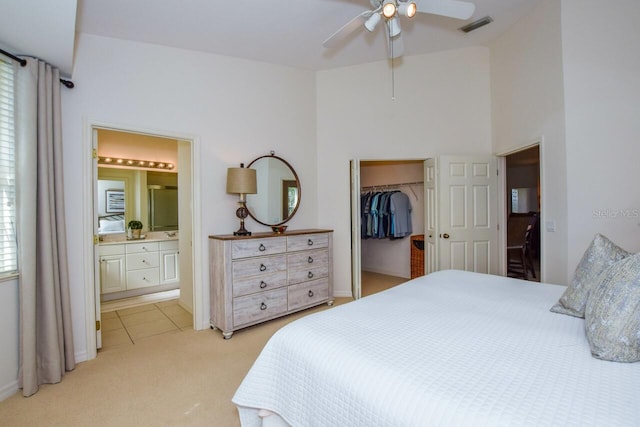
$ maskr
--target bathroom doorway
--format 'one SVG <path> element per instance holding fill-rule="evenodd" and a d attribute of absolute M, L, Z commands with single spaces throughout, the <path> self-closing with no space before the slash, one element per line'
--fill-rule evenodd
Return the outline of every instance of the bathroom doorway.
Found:
<path fill-rule="evenodd" d="M 139 305 L 149 302 L 171 299 L 190 315 L 192 328 L 197 329 L 202 322 L 202 291 L 198 285 L 200 249 L 193 246 L 194 234 L 200 227 L 194 220 L 197 202 L 193 199 L 198 183 L 196 170 L 198 166 L 194 159 L 198 149 L 196 140 L 179 135 L 162 135 L 144 130 L 123 129 L 99 124 L 92 124 L 86 128 L 92 147 L 91 180 L 93 184 L 88 198 L 92 206 L 90 210 L 93 235 L 91 248 L 94 254 L 91 268 L 93 281 L 87 284 L 87 306 L 95 308 L 87 312 L 87 340 L 89 349 L 96 348 L 96 354 L 88 354 L 89 359 L 95 357 L 102 343 L 101 300 L 101 266 L 99 249 L 101 243 L 113 243 L 114 236 L 98 232 L 101 227 L 100 217 L 121 214 L 125 227 L 123 234 L 114 233 L 124 242 L 129 242 L 127 232 L 129 221 L 136 220 L 147 224 L 143 232 L 149 240 L 140 239 L 140 243 L 146 242 L 153 243 L 158 259 L 158 268 L 147 259 L 131 260 L 133 264 L 138 261 L 158 276 L 160 285 L 173 281 L 180 286 L 168 286 L 176 289 L 156 289 L 162 293 L 143 293 L 135 296 L 138 283 L 156 285 L 154 276 L 146 277 L 145 273 L 128 272 L 125 266 L 127 255 L 121 256 L 119 277 L 131 279 L 133 295 L 125 293 L 128 289 L 120 289 L 123 297 L 140 299 L 134 304 Z M 124 186 L 129 188 L 130 196 L 125 189 L 119 197 L 124 200 L 124 208 L 116 202 L 109 207 L 110 212 L 99 211 L 97 202 L 103 198 L 107 204 L 107 190 L 98 191 L 98 166 L 106 162 L 106 157 L 113 160 L 148 162 L 161 160 L 166 163 L 171 162 L 173 168 L 177 170 L 177 182 L 162 182 L 166 178 L 158 168 L 147 167 L 131 168 Z M 146 181 L 147 171 L 154 186 L 173 187 L 179 194 L 178 225 L 175 230 L 161 228 L 149 231 L 149 204 Z M 148 138 L 151 143 L 146 149 L 147 154 L 160 152 L 157 142 L 163 139 L 174 140 L 175 158 L 157 159 L 150 155 L 146 156 L 143 145 L 130 143 L 137 149 L 116 156 L 112 153 L 100 153 L 100 132 L 109 132 L 117 138 Z M 125 299 L 113 299 L 117 309 L 126 309 Z M 112 167 L 105 175 L 118 175 L 118 167 Z M 130 213 L 126 208 L 128 202 L 132 208 Z M 166 242 L 170 247 L 162 247 Z"/>

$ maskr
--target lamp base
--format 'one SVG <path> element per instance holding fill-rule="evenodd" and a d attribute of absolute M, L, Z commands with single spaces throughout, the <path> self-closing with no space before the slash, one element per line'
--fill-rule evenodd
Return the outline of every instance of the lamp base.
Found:
<path fill-rule="evenodd" d="M 236 236 L 250 236 L 252 233 L 244 228 L 244 221 L 242 221 L 241 224 L 240 228 L 236 231 L 233 232 L 233 235 Z"/>
<path fill-rule="evenodd" d="M 234 236 L 250 236 L 251 232 L 245 229 L 244 223 L 244 219 L 248 216 L 248 212 L 243 202 L 241 202 L 241 206 L 237 209 L 236 214 L 237 217 L 240 218 L 240 227 L 237 231 L 233 232 Z"/>

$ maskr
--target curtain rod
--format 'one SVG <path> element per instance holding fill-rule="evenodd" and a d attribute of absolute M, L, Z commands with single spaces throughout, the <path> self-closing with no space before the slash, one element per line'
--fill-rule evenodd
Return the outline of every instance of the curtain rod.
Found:
<path fill-rule="evenodd" d="M 0 54 L 1 54 L 8 57 L 17 62 L 23 67 L 27 65 L 27 60 L 18 57 L 8 52 L 1 49 L 0 50 Z M 70 89 L 74 88 L 75 84 L 71 81 L 60 78 L 60 82 L 66 87 Z"/>

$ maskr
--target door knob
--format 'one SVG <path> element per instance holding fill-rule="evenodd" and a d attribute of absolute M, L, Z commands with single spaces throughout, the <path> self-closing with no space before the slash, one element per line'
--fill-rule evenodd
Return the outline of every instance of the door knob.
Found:
<path fill-rule="evenodd" d="M 448 239 L 450 237 L 449 234 L 446 233 L 441 236 L 445 239 Z"/>

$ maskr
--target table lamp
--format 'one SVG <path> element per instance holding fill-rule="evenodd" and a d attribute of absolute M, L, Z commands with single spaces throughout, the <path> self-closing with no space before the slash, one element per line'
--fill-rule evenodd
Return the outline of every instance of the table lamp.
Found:
<path fill-rule="evenodd" d="M 232 194 L 239 194 L 240 198 L 239 202 L 240 206 L 236 211 L 236 215 L 240 220 L 240 228 L 232 234 L 242 236 L 248 236 L 252 233 L 245 229 L 244 220 L 248 215 L 248 211 L 246 207 L 246 194 L 256 194 L 257 192 L 256 169 L 245 168 L 243 163 L 241 163 L 240 167 L 232 168 L 228 168 L 227 173 L 227 181 L 226 192 Z"/>

